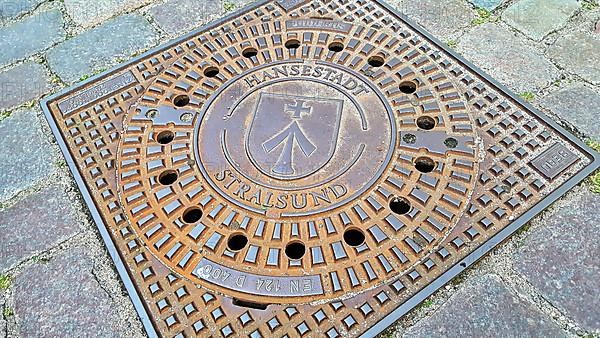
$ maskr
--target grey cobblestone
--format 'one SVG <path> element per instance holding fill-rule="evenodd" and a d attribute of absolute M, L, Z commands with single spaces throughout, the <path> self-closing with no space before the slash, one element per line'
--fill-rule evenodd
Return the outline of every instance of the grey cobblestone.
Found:
<path fill-rule="evenodd" d="M 576 0 L 520 0 L 505 10 L 502 17 L 506 22 L 534 40 L 540 41 L 551 32 L 564 26 L 569 18 L 580 8 L 580 3 Z"/>
<path fill-rule="evenodd" d="M 559 71 L 552 63 L 547 60 L 541 52 L 527 44 L 522 37 L 516 35 L 498 24 L 488 23 L 476 27 L 462 37 L 457 48 L 460 53 L 495 78 L 518 92 L 535 91 L 548 85 L 555 79 L 559 77 Z"/>
<path fill-rule="evenodd" d="M 4 201 L 20 191 L 27 189 L 53 172 L 53 157 L 50 149 L 50 145 L 42 134 L 38 118 L 35 113 L 27 111 L 14 112 L 11 116 L 0 121 L 0 135 L 2 135 L 2 142 L 0 142 L 0 201 Z"/>
<path fill-rule="evenodd" d="M 122 12 L 140 7 L 153 1 L 151 0 L 96 0 L 92 1 L 86 0 L 63 0 L 68 14 L 76 24 L 86 28 L 100 23 L 113 16 Z"/>
<path fill-rule="evenodd" d="M 16 317 L 21 337 L 118 337 L 129 336 L 126 328 L 120 327 L 115 307 L 110 297 L 101 287 L 93 274 L 94 263 L 93 258 L 84 247 L 76 247 L 45 263 L 36 263 L 22 271 L 14 280 L 14 300 Z"/>
<path fill-rule="evenodd" d="M 508 290 L 496 275 L 486 275 L 465 286 L 457 292 L 430 317 L 420 321 L 405 333 L 404 337 L 416 338 L 453 337 L 565 337 L 558 326 L 542 314 L 532 305 L 518 298 Z"/>
<path fill-rule="evenodd" d="M 4 317 L 4 315 L 0 315 L 0 337 L 7 337 L 7 323 Z M 3 297 L 2 299 L 2 292 L 0 292 L 0 308 L 4 313 L 5 309 L 5 302 Z"/>
<path fill-rule="evenodd" d="M 399 7 L 399 10 L 435 35 L 438 39 L 445 40 L 450 39 L 454 33 L 470 25 L 471 21 L 477 17 L 476 13 L 473 9 L 466 1 L 460 0 L 450 0 L 446 1 L 432 0 L 423 0 L 418 2 L 408 1 L 402 1 Z"/>
<path fill-rule="evenodd" d="M 549 109 L 555 113 L 561 118 L 566 120 L 578 129 L 596 140 L 600 140 L 600 123 L 598 123 L 598 107 L 600 107 L 600 93 L 589 86 L 579 83 L 561 89 L 541 99 L 540 104 L 544 107 Z"/>
<path fill-rule="evenodd" d="M 594 194 L 589 191 L 572 202 L 572 207 L 558 209 L 555 214 L 549 217 L 544 227 L 538 228 L 524 241 L 515 258 L 515 268 L 526 277 L 533 286 L 547 299 L 558 308 L 589 330 L 600 330 L 600 298 L 597 293 L 600 288 L 600 260 L 600 247 L 597 242 L 600 231 L 600 195 Z"/>
<path fill-rule="evenodd" d="M 4 72 L 0 72 L 0 111 L 7 110 L 26 102 L 36 99 L 49 92 L 52 88 L 51 80 L 47 74 L 45 67 L 39 64 L 30 62 L 23 64 Z"/>
<path fill-rule="evenodd" d="M 34 9 L 45 0 L 13 0 L 9 1 L 0 1 L 0 21 L 17 17 Z"/>
<path fill-rule="evenodd" d="M 149 10 L 149 14 L 153 17 L 154 20 L 163 30 L 172 35 L 177 35 L 183 33 L 208 22 L 213 16 L 223 10 L 221 1 L 215 0 L 198 1 L 192 0 L 172 0 L 159 5 Z"/>
<path fill-rule="evenodd" d="M 600 11 L 596 11 L 595 14 L 588 19 L 583 21 L 580 25 L 573 30 L 562 33 L 553 45 L 549 49 L 547 54 L 552 59 L 556 61 L 559 65 L 589 81 L 597 85 L 600 84 L 600 53 L 600 23 Z M 595 32 L 597 28 L 599 31 Z"/>
<path fill-rule="evenodd" d="M 0 66 L 5 65 L 24 58 L 43 50 L 64 39 L 66 34 L 63 28 L 63 20 L 62 13 L 57 10 L 49 10 L 26 18 L 21 21 L 10 24 L 0 29 Z"/>
<path fill-rule="evenodd" d="M 0 272 L 10 268 L 33 255 L 42 251 L 48 250 L 78 233 L 81 229 L 76 219 L 76 212 L 71 201 L 67 198 L 64 189 L 54 186 L 28 197 L 11 207 L 0 212 L 0 262 Z"/>
<path fill-rule="evenodd" d="M 125 15 L 116 18 L 60 44 L 48 52 L 47 59 L 50 66 L 65 82 L 73 82 L 81 77 L 114 65 L 119 57 L 125 58 L 138 51 L 148 48 L 157 42 L 158 35 L 144 17 L 137 15 Z"/>

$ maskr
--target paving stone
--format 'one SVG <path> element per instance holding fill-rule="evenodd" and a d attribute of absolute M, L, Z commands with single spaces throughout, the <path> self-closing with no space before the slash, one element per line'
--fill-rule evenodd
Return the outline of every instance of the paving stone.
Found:
<path fill-rule="evenodd" d="M 100 23 L 113 16 L 142 6 L 153 1 L 151 0 L 96 0 L 92 1 L 86 0 L 64 0 L 66 11 L 76 24 L 86 28 Z"/>
<path fill-rule="evenodd" d="M 449 0 L 445 1 L 433 0 L 424 0 L 420 1 L 405 1 L 401 3 L 398 9 L 422 26 L 438 38 L 444 41 L 450 39 L 452 34 L 470 25 L 471 21 L 477 17 L 476 13 L 468 3 L 462 0 Z"/>
<path fill-rule="evenodd" d="M 126 335 L 126 330 L 118 326 L 116 308 L 110 297 L 102 288 L 93 275 L 93 259 L 84 247 L 76 247 L 45 263 L 37 263 L 21 272 L 14 280 L 14 293 L 15 311 L 20 334 L 24 337 L 118 337 Z"/>
<path fill-rule="evenodd" d="M 4 201 L 20 191 L 28 188 L 37 182 L 46 177 L 53 171 L 52 167 L 53 159 L 50 149 L 50 145 L 46 140 L 41 131 L 39 121 L 35 113 L 26 111 L 28 112 L 15 112 L 10 116 L 0 121 L 0 134 L 2 138 L 0 145 L 0 201 Z"/>
<path fill-rule="evenodd" d="M 568 20 L 580 6 L 579 0 L 520 0 L 506 9 L 502 16 L 503 20 L 533 39 L 540 41 L 548 34 L 564 26 Z"/>
<path fill-rule="evenodd" d="M 600 95 L 598 91 L 590 88 L 583 84 L 573 84 L 549 95 L 540 100 L 540 104 L 544 107 L 549 109 L 561 117 L 569 122 L 578 129 L 594 139 L 600 140 L 600 124 L 598 120 L 598 115 L 597 108 L 600 107 Z"/>
<path fill-rule="evenodd" d="M 51 81 L 43 65 L 35 63 L 26 63 L 4 72 L 0 72 L 0 111 L 7 110 L 26 102 L 36 99 L 49 92 L 52 88 Z"/>
<path fill-rule="evenodd" d="M 113 66 L 119 57 L 128 57 L 135 52 L 142 50 L 154 45 L 159 37 L 146 19 L 138 15 L 124 15 L 108 21 L 100 26 L 96 27 L 60 44 L 48 52 L 47 59 L 50 66 L 65 82 L 74 82 L 82 76 L 91 74 L 96 71 Z"/>
<path fill-rule="evenodd" d="M 7 209 L 0 211 L 0 261 L 0 271 L 4 271 L 35 254 L 49 249 L 77 234 L 80 230 L 73 204 L 65 195 L 64 189 L 54 186 L 28 197 Z"/>
<path fill-rule="evenodd" d="M 467 32 L 460 40 L 457 49 L 461 54 L 502 83 L 510 87 L 517 92 L 534 91 L 547 86 L 555 79 L 559 77 L 559 71 L 551 62 L 547 60 L 541 52 L 531 46 L 521 37 L 496 24 L 490 23 L 485 23 Z"/>
<path fill-rule="evenodd" d="M 565 337 L 559 327 L 532 305 L 520 299 L 507 290 L 500 279 L 494 275 L 486 275 L 461 289 L 429 317 L 423 319 L 405 333 L 404 337 L 418 338 L 449 337 Z"/>
<path fill-rule="evenodd" d="M 34 9 L 45 0 L 12 0 L 10 1 L 0 1 L 0 20 L 11 19 L 28 12 Z"/>
<path fill-rule="evenodd" d="M 498 7 L 503 1 L 504 0 L 470 0 L 470 1 L 473 5 L 477 7 L 487 9 L 485 10 L 491 11 Z"/>
<path fill-rule="evenodd" d="M 598 243 L 598 235 L 600 231 L 600 195 L 591 193 L 586 188 L 583 193 L 569 202 L 569 207 L 561 208 L 547 218 L 543 225 L 533 231 L 525 240 L 515 256 L 515 268 L 526 277 L 533 286 L 551 303 L 588 330 L 600 330 L 600 298 L 597 293 L 600 288 L 600 247 Z"/>
<path fill-rule="evenodd" d="M 172 35 L 179 35 L 201 25 L 207 23 L 210 19 L 223 12 L 223 6 L 221 1 L 215 0 L 198 1 L 194 0 L 172 0 L 159 5 L 149 10 L 149 14 L 154 18 L 154 20 L 163 30 Z"/>
<path fill-rule="evenodd" d="M 62 13 L 57 10 L 50 10 L 27 18 L 21 21 L 0 28 L 0 66 L 12 63 L 17 60 L 22 59 L 43 50 L 64 39 L 66 34 L 63 28 L 63 20 Z"/>
<path fill-rule="evenodd" d="M 583 26 L 579 27 L 576 31 L 569 32 L 560 36 L 554 44 L 550 46 L 547 53 L 549 57 L 557 62 L 562 67 L 569 71 L 577 74 L 583 78 L 597 85 L 600 85 L 600 52 L 600 33 L 593 33 L 594 25 L 586 21 Z"/>

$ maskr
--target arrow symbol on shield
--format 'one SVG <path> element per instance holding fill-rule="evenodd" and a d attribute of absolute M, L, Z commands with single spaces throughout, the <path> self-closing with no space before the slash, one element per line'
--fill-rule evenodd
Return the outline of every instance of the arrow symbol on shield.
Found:
<path fill-rule="evenodd" d="M 282 175 L 290 175 L 294 173 L 294 170 L 292 165 L 294 144 L 298 144 L 297 145 L 306 157 L 310 157 L 316 149 L 316 147 L 306 136 L 299 126 L 297 121 L 294 121 L 285 129 L 262 144 L 264 149 L 268 154 L 283 143 L 284 145 L 283 149 L 275 165 L 272 169 L 274 173 Z"/>

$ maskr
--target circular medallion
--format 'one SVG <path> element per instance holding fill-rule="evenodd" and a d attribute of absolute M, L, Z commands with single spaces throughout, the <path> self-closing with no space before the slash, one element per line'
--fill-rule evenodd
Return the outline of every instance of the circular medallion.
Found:
<path fill-rule="evenodd" d="M 245 210 L 263 213 L 268 209 L 284 217 L 317 214 L 344 204 L 360 195 L 376 181 L 390 161 L 396 142 L 395 124 L 392 111 L 376 88 L 369 86 L 360 76 L 330 65 L 322 64 L 284 63 L 261 68 L 246 74 L 227 85 L 205 105 L 196 124 L 195 139 L 196 160 L 207 182 L 227 200 Z"/>
<path fill-rule="evenodd" d="M 474 187 L 477 153 L 469 108 L 456 88 L 460 85 L 446 80 L 440 68 L 436 77 L 407 68 L 392 70 L 363 57 L 358 50 L 333 62 L 332 55 L 301 60 L 290 55 L 268 62 L 241 55 L 220 68 L 209 62 L 194 63 L 196 51 L 190 51 L 157 78 L 128 112 L 118 154 L 117 173 L 120 199 L 127 218 L 140 241 L 168 268 L 208 289 L 237 297 L 252 296 L 265 303 L 292 303 L 312 299 L 331 299 L 346 291 L 361 292 L 417 266 L 434 253 L 456 226 Z"/>

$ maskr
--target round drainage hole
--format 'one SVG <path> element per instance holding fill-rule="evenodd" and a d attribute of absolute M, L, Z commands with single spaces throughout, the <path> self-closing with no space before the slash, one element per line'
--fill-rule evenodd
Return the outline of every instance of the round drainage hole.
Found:
<path fill-rule="evenodd" d="M 368 64 L 373 67 L 380 67 L 384 65 L 385 61 L 382 57 L 378 56 L 373 56 L 368 59 Z"/>
<path fill-rule="evenodd" d="M 229 250 L 233 251 L 237 251 L 241 250 L 247 245 L 248 241 L 247 237 L 245 235 L 241 234 L 234 234 L 229 238 L 228 242 L 228 246 Z"/>
<path fill-rule="evenodd" d="M 447 138 L 444 142 L 445 146 L 449 148 L 456 148 L 458 145 L 458 141 L 454 138 Z"/>
<path fill-rule="evenodd" d="M 300 48 L 300 41 L 295 39 L 290 39 L 292 40 L 288 40 L 285 44 L 285 47 L 289 49 L 296 49 Z"/>
<path fill-rule="evenodd" d="M 189 104 L 190 100 L 190 97 L 187 95 L 177 95 L 173 100 L 173 104 L 178 107 L 183 107 Z"/>
<path fill-rule="evenodd" d="M 183 213 L 183 217 L 182 218 L 185 223 L 192 224 L 198 222 L 201 218 L 203 214 L 202 210 L 196 207 L 193 207 L 188 209 Z"/>
<path fill-rule="evenodd" d="M 436 124 L 435 119 L 431 117 L 427 116 L 422 116 L 417 119 L 417 126 L 422 129 L 425 130 L 430 130 L 434 128 Z"/>
<path fill-rule="evenodd" d="M 404 81 L 406 82 L 402 82 L 399 86 L 399 89 L 402 93 L 407 94 L 411 94 L 416 92 L 417 86 L 414 82 L 410 81 Z"/>
<path fill-rule="evenodd" d="M 392 212 L 396 213 L 397 214 L 404 214 L 408 213 L 411 209 L 411 205 L 409 201 L 407 199 L 400 197 L 395 197 L 390 201 L 389 206 Z"/>
<path fill-rule="evenodd" d="M 363 232 L 357 229 L 350 229 L 344 232 L 344 241 L 349 245 L 355 247 L 359 246 L 363 244 L 365 240 L 365 236 Z"/>
<path fill-rule="evenodd" d="M 420 157 L 415 160 L 415 167 L 419 172 L 423 173 L 427 173 L 432 172 L 435 168 L 435 163 L 431 158 L 427 157 Z"/>
<path fill-rule="evenodd" d="M 328 49 L 333 52 L 339 52 L 343 51 L 345 47 L 344 44 L 343 44 L 339 42 L 331 42 L 333 43 L 329 44 Z"/>
<path fill-rule="evenodd" d="M 305 253 L 306 249 L 304 244 L 299 242 L 295 242 L 288 244 L 285 249 L 285 253 L 289 258 L 293 260 L 297 260 L 303 257 Z"/>
<path fill-rule="evenodd" d="M 177 171 L 173 170 L 166 170 L 159 175 L 158 180 L 162 185 L 171 185 L 177 181 L 178 177 L 178 175 Z"/>
<path fill-rule="evenodd" d="M 175 135 L 173 132 L 169 131 L 161 131 L 156 137 L 156 141 L 161 144 L 168 144 L 174 140 L 175 136 Z"/>
<path fill-rule="evenodd" d="M 204 75 L 207 77 L 211 78 L 216 77 L 219 73 L 219 69 L 215 67 L 209 67 L 204 70 Z"/>
<path fill-rule="evenodd" d="M 250 48 L 247 48 L 242 51 L 242 55 L 246 58 L 251 58 L 257 56 L 258 52 L 258 50 L 252 47 L 248 47 Z"/>

